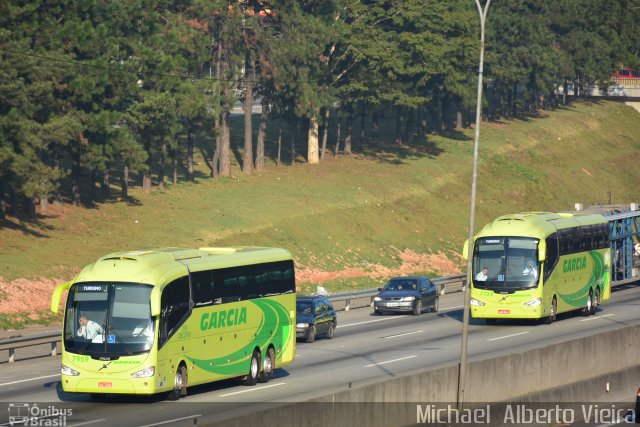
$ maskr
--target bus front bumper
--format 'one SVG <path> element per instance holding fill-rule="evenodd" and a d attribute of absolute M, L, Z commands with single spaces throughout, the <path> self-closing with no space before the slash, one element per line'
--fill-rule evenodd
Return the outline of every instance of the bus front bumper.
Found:
<path fill-rule="evenodd" d="M 502 307 L 490 306 L 471 306 L 471 315 L 473 318 L 484 319 L 499 319 L 503 318 L 508 319 L 510 318 L 515 319 L 538 319 L 549 315 L 543 311 L 541 306 L 533 307 L 526 307 L 522 305 L 510 305 Z"/>
<path fill-rule="evenodd" d="M 136 394 L 149 395 L 157 393 L 159 390 L 156 383 L 159 379 L 156 377 L 129 379 L 119 378 L 105 378 L 81 376 L 73 376 L 61 375 L 61 380 L 63 391 L 71 393 L 97 393 L 120 394 Z"/>

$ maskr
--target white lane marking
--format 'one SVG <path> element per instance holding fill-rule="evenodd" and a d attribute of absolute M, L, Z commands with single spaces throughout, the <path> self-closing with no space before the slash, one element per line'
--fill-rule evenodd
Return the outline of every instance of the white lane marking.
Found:
<path fill-rule="evenodd" d="M 59 372 L 58 374 L 43 376 L 26 379 L 5 383 L 0 384 L 0 386 L 3 386 L 15 384 L 24 382 L 47 378 L 58 377 L 60 376 Z"/>
<path fill-rule="evenodd" d="M 256 391 L 265 390 L 263 389 L 279 386 L 287 384 L 283 382 L 284 383 L 279 383 L 263 386 L 256 388 L 252 388 L 240 391 L 234 392 L 218 395 L 220 397 L 225 397 L 239 394 L 254 391 Z"/>
<path fill-rule="evenodd" d="M 385 339 L 394 338 L 409 335 L 424 332 L 421 330 L 417 331 L 414 331 L 403 333 L 386 336 L 381 337 L 379 338 Z"/>
<path fill-rule="evenodd" d="M 373 364 L 367 365 L 364 366 L 366 367 L 371 367 L 395 362 L 413 358 L 418 357 L 415 355 L 411 355 L 413 356 L 409 356 L 401 358 L 385 361 Z"/>
<path fill-rule="evenodd" d="M 200 414 L 195 414 L 193 415 L 165 421 L 151 424 L 149 424 L 139 427 L 150 427 L 159 425 L 172 423 L 175 422 L 194 418 L 203 416 Z"/>
<path fill-rule="evenodd" d="M 595 320 L 611 316 L 615 315 L 612 313 L 610 314 L 602 315 L 590 317 L 585 319 L 579 320 L 581 322 Z"/>
<path fill-rule="evenodd" d="M 75 427 L 84 425 L 91 424 L 99 422 L 106 421 L 106 419 L 98 419 L 96 420 L 88 421 L 75 424 L 67 424 L 68 427 Z"/>
<path fill-rule="evenodd" d="M 343 325 L 338 325 L 338 328 L 344 328 L 346 327 L 359 325 L 377 322 L 383 321 L 394 320 L 402 319 L 404 317 L 397 316 L 393 316 L 395 317 L 390 317 L 379 319 L 354 323 Z"/>
<path fill-rule="evenodd" d="M 441 306 L 440 311 L 452 310 L 453 309 L 464 308 L 464 306 L 453 306 L 455 307 L 442 308 Z"/>
<path fill-rule="evenodd" d="M 522 332 L 504 336 L 499 337 L 490 339 L 486 340 L 488 341 L 494 341 L 503 339 L 517 336 L 522 335 L 530 333 L 526 331 L 524 332 Z"/>

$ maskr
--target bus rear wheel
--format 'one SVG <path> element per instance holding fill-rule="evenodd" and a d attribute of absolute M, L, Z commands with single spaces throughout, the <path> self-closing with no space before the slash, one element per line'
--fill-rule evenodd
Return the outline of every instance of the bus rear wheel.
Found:
<path fill-rule="evenodd" d="M 600 301 L 600 292 L 599 288 L 596 288 L 594 293 L 590 295 L 591 305 L 589 314 L 594 315 L 596 314 L 598 305 L 599 305 Z"/>
<path fill-rule="evenodd" d="M 275 369 L 275 353 L 273 347 L 269 347 L 265 356 L 263 363 L 263 369 L 259 377 L 258 381 L 261 383 L 265 383 L 269 381 L 273 377 Z"/>
<path fill-rule="evenodd" d="M 244 385 L 251 386 L 255 385 L 258 380 L 260 372 L 260 353 L 256 350 L 254 350 L 251 359 L 250 363 L 249 372 L 244 380 L 242 381 Z"/>

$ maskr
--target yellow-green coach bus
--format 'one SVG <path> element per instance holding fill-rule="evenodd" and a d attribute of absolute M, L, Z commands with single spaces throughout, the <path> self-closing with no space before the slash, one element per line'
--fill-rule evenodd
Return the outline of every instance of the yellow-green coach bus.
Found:
<path fill-rule="evenodd" d="M 295 283 L 294 266 L 290 253 L 282 249 L 253 247 L 191 249 L 170 248 L 109 254 L 84 268 L 73 281 L 58 286 L 53 293 L 51 309 L 57 313 L 63 291 L 68 290 L 63 326 L 61 382 L 64 392 L 89 393 L 97 399 L 108 394 L 139 394 L 148 395 L 165 392 L 171 400 L 187 394 L 187 387 L 239 376 L 247 386 L 268 381 L 276 368 L 289 365 L 295 357 Z"/>
<path fill-rule="evenodd" d="M 486 323 L 493 323 L 498 319 L 546 319 L 548 323 L 554 322 L 559 313 L 582 309 L 588 314 L 595 314 L 597 306 L 610 297 L 610 250 L 608 222 L 601 214 L 530 212 L 501 216 L 485 226 L 475 237 L 473 248 L 472 270 L 469 278 L 471 311 L 472 317 L 486 319 Z M 466 258 L 468 245 L 466 241 L 464 251 Z"/>

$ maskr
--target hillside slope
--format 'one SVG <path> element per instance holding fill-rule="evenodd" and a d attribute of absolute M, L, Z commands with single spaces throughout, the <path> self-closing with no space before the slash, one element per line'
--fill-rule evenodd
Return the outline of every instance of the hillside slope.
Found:
<path fill-rule="evenodd" d="M 134 190 L 134 202 L 105 203 L 89 210 L 67 206 L 37 220 L 22 223 L 14 219 L 0 223 L 0 326 L 25 318 L 24 313 L 46 309 L 54 284 L 71 278 L 84 265 L 111 251 L 170 246 L 200 247 L 205 246 L 244 245 L 278 246 L 290 250 L 296 259 L 301 290 L 309 291 L 320 283 L 330 291 L 379 286 L 385 277 L 400 274 L 446 275 L 461 272 L 462 265 L 459 254 L 467 234 L 473 145 L 473 129 L 445 137 L 433 136 L 417 147 L 386 146 L 351 157 L 330 158 L 320 165 L 284 166 L 251 176 L 240 175 L 220 180 L 202 179 L 194 184 L 186 183 L 147 194 Z M 640 113 L 623 104 L 608 102 L 593 104 L 583 104 L 544 113 L 540 117 L 499 123 L 482 123 L 478 183 L 476 229 L 497 215 L 518 211 L 572 209 L 576 201 L 587 205 L 608 203 L 609 191 L 615 204 L 637 201 L 640 178 Z"/>

